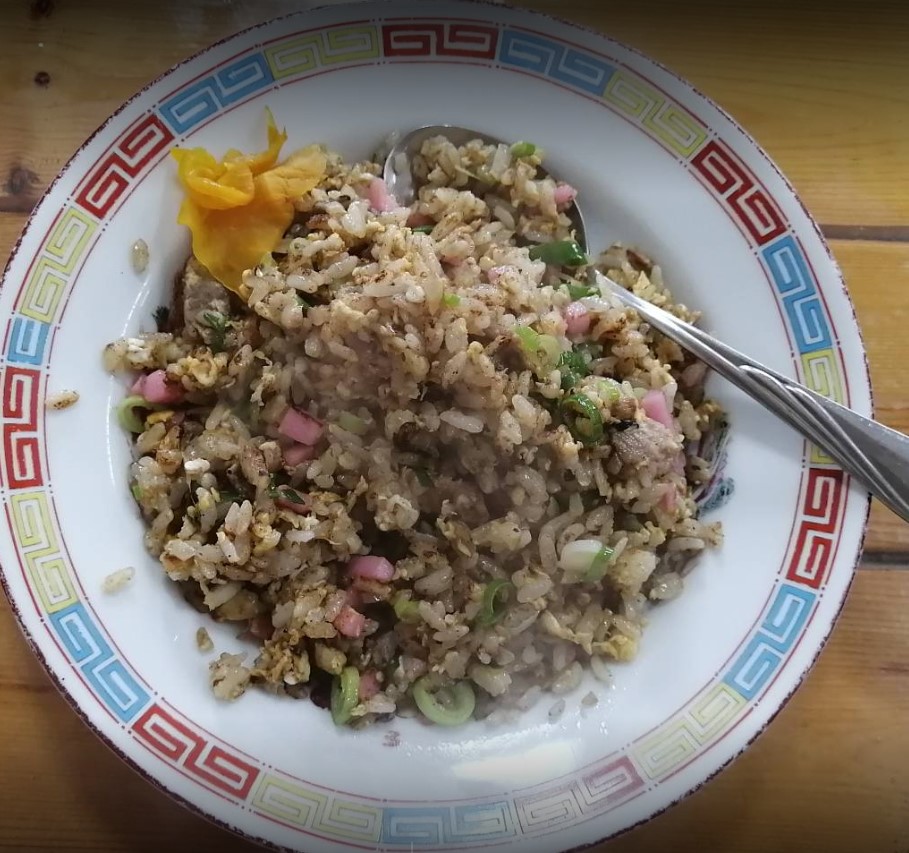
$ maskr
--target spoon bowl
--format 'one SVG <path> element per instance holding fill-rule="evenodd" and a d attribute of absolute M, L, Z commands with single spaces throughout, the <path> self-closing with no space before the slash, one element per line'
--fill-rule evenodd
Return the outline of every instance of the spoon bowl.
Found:
<path fill-rule="evenodd" d="M 510 147 L 510 144 L 488 134 L 455 125 L 429 125 L 411 130 L 396 141 L 384 161 L 383 177 L 389 192 L 403 205 L 410 205 L 415 199 L 413 168 L 413 161 L 426 141 L 437 136 L 443 136 L 456 146 L 461 146 L 478 139 L 485 144 Z M 571 222 L 575 240 L 581 247 L 583 251 L 587 251 L 586 231 L 581 211 L 576 203 L 572 202 L 564 211 Z M 544 167 L 539 166 L 536 171 L 541 178 L 554 177 Z"/>

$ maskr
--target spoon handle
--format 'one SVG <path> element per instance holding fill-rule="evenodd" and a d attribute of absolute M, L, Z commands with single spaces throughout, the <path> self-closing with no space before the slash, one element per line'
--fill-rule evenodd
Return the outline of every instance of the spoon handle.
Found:
<path fill-rule="evenodd" d="M 595 281 L 614 295 L 624 304 L 635 309 L 652 326 L 678 343 L 733 384 L 758 401 L 820 448 L 841 467 L 902 518 L 909 521 L 909 437 L 862 416 L 757 362 L 684 321 L 640 298 L 598 272 L 594 272 Z"/>

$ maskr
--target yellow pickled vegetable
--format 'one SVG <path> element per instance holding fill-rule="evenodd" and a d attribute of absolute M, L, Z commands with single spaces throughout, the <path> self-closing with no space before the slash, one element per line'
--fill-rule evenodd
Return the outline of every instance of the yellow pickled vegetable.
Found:
<path fill-rule="evenodd" d="M 177 221 L 191 230 L 193 254 L 224 287 L 242 296 L 242 276 L 245 271 L 256 266 L 262 257 L 273 250 L 291 224 L 294 214 L 294 201 L 318 185 L 326 171 L 326 158 L 322 149 L 315 145 L 293 152 L 283 163 L 277 164 L 280 151 L 287 138 L 286 133 L 278 130 L 271 112 L 267 110 L 268 132 L 268 149 L 257 154 L 247 155 L 232 148 L 219 161 L 204 148 L 176 149 L 171 153 L 178 163 L 178 176 L 186 194 Z"/>

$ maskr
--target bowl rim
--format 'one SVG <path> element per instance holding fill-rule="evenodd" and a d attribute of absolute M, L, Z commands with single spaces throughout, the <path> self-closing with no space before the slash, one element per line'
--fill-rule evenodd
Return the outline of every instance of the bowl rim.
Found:
<path fill-rule="evenodd" d="M 749 131 L 721 105 L 679 73 L 647 53 L 596 28 L 544 11 L 507 4 L 500 0 L 444 0 L 437 5 L 495 9 L 554 23 L 605 40 L 656 68 L 690 91 L 724 118 L 763 161 L 801 209 L 835 274 L 851 318 L 851 331 L 855 334 L 862 363 L 859 377 L 868 395 L 872 416 L 876 408 L 867 349 L 855 307 L 841 269 L 820 226 L 789 179 L 775 161 Z M 367 6 L 374 10 L 371 18 L 383 20 L 386 7 L 398 5 L 404 0 L 348 0 L 320 2 L 246 26 L 210 43 L 164 69 L 127 98 L 82 141 L 58 171 L 34 204 L 13 244 L 0 278 L 0 290 L 7 286 L 13 264 L 25 239 L 30 235 L 35 218 L 60 181 L 69 173 L 77 159 L 100 134 L 148 91 L 185 66 L 229 43 L 285 21 L 304 18 L 315 12 Z M 239 837 L 268 849 L 297 853 L 298 848 L 292 848 L 257 835 L 245 828 L 220 818 L 187 797 L 173 790 L 143 767 L 94 724 L 77 700 L 66 688 L 29 629 L 11 590 L 4 566 L 0 563 L 0 583 L 22 637 L 58 692 L 90 731 L 112 752 L 145 781 L 179 805 L 210 823 Z M 864 499 L 864 512 L 858 532 L 855 561 L 837 607 L 825 626 L 814 653 L 766 721 L 738 749 L 711 772 L 672 801 L 633 823 L 593 841 L 566 848 L 566 853 L 586 851 L 631 832 L 653 821 L 702 789 L 727 769 L 764 734 L 811 674 L 840 620 L 853 586 L 856 572 L 861 565 L 868 533 L 872 496 L 868 493 Z"/>

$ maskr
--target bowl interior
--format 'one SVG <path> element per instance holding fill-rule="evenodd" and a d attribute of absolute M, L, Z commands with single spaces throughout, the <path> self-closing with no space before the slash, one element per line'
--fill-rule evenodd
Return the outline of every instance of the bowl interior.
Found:
<path fill-rule="evenodd" d="M 210 624 L 186 605 L 141 545 L 143 528 L 127 492 L 129 447 L 110 412 L 124 389 L 99 366 L 102 347 L 122 335 L 148 329 L 188 251 L 188 238 L 175 221 L 180 195 L 167 149 L 174 144 L 253 150 L 263 146 L 265 106 L 288 128 L 288 149 L 319 141 L 352 159 L 368 157 L 388 132 L 433 123 L 459 124 L 544 147 L 549 171 L 578 187 L 592 250 L 618 241 L 639 246 L 659 262 L 676 299 L 703 311 L 705 328 L 775 369 L 849 401 L 858 410 L 869 410 L 867 375 L 850 305 L 826 248 L 783 178 L 731 121 L 671 74 L 599 36 L 512 10 L 444 3 L 416 30 L 388 20 L 426 14 L 425 7 L 404 3 L 380 23 L 361 21 L 352 10 L 329 9 L 275 23 L 204 54 L 133 101 L 82 153 L 42 205 L 8 271 L 0 303 L 9 328 L 4 375 L 6 500 L 18 501 L 0 538 L 6 585 L 26 631 L 63 687 L 105 737 L 166 788 L 235 827 L 289 846 L 302 844 L 301 826 L 329 846 L 373 837 L 428 846 L 518 838 L 541 851 L 595 840 L 655 813 L 710 775 L 755 736 L 797 684 L 822 643 L 845 595 L 864 529 L 867 499 L 768 412 L 716 379 L 710 389 L 728 411 L 732 427 L 724 476 L 735 487 L 731 500 L 711 512 L 724 525 L 725 543 L 697 563 L 680 598 L 653 609 L 637 661 L 616 667 L 610 687 L 589 678 L 554 724 L 547 714 L 556 697 L 546 698 L 513 724 L 440 731 L 406 719 L 358 733 L 335 728 L 327 715 L 311 706 L 251 692 L 230 706 L 215 701 L 207 685 L 208 659 L 195 649 L 195 629 L 205 623 L 219 651 L 252 651 L 229 627 Z M 55 242 L 80 251 L 59 290 L 30 296 L 36 265 L 53 253 Z M 23 400 L 65 387 L 79 390 L 79 404 L 66 412 L 29 412 Z M 113 597 L 100 591 L 104 576 L 125 565 L 138 570 L 128 589 Z M 136 128 L 151 157 L 140 168 L 130 164 L 122 139 Z M 54 588 L 34 549 L 49 533 L 59 566 Z M 224 93 L 260 68 L 273 79 L 229 102 Z M 130 247 L 140 237 L 150 246 L 150 264 L 140 276 L 130 266 Z M 425 829 L 439 810 L 461 832 Z M 22 422 L 35 434 L 33 459 L 22 448 Z M 91 176 L 118 152 L 105 187 Z M 578 700 L 592 689 L 599 704 L 584 710 Z M 231 71 L 189 100 L 195 85 Z M 204 760 L 190 759 L 197 742 Z"/>

